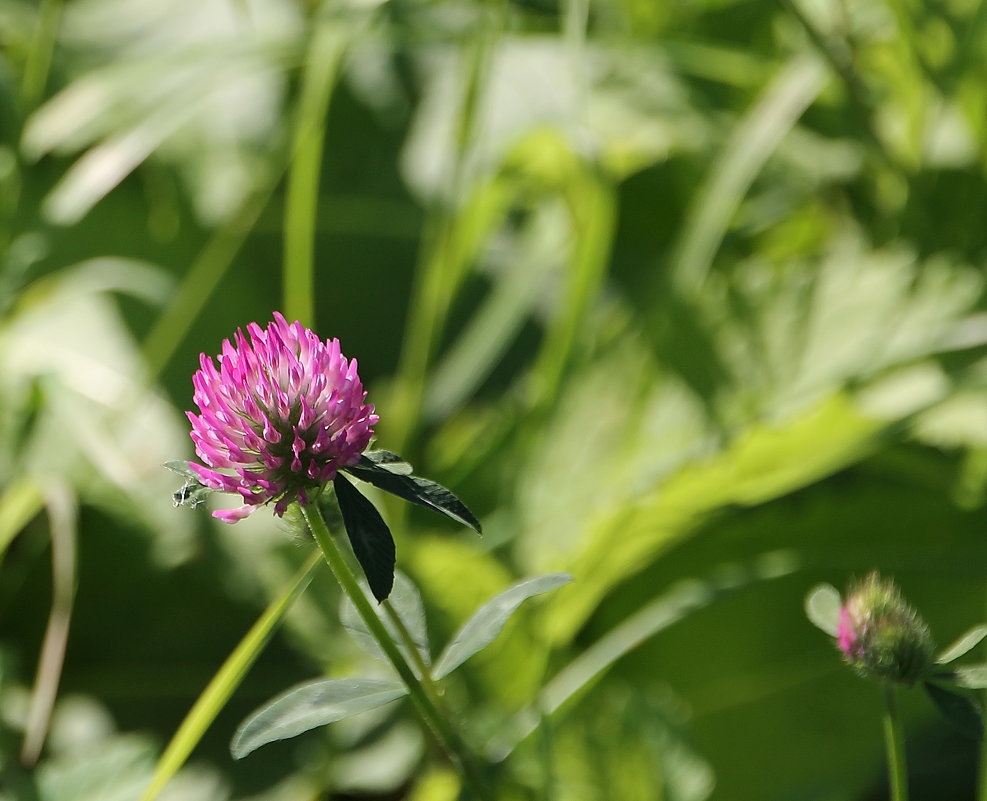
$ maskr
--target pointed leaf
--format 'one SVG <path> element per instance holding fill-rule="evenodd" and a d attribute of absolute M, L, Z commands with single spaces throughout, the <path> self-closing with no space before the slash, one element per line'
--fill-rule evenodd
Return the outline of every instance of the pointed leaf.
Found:
<path fill-rule="evenodd" d="M 987 625 L 979 625 L 972 628 L 964 634 L 949 647 L 942 652 L 936 661 L 939 664 L 946 664 L 962 656 L 967 653 L 979 644 L 987 635 Z"/>
<path fill-rule="evenodd" d="M 979 740 L 983 738 L 984 728 L 980 709 L 971 699 L 960 693 L 937 685 L 930 682 L 925 682 L 924 687 L 941 714 L 958 729 L 971 738 Z"/>
<path fill-rule="evenodd" d="M 341 468 L 346 472 L 383 490 L 409 501 L 441 513 L 480 533 L 481 525 L 469 509 L 448 489 L 432 481 L 417 476 L 397 473 L 388 468 L 387 464 L 377 464 L 364 453 L 359 464 Z"/>
<path fill-rule="evenodd" d="M 395 681 L 367 679 L 335 679 L 309 682 L 295 687 L 276 697 L 251 714 L 240 726 L 231 741 L 230 750 L 234 758 L 240 759 L 261 746 L 277 740 L 287 739 L 310 730 L 383 705 L 403 696 L 408 692 L 403 684 Z"/>
<path fill-rule="evenodd" d="M 389 599 L 389 603 L 407 628 L 418 650 L 426 664 L 431 663 L 424 606 L 419 591 L 412 581 L 398 570 L 394 577 L 394 585 Z M 388 662 L 377 641 L 369 631 L 350 600 L 344 597 L 341 605 L 340 616 L 343 625 L 365 651 L 384 662 Z M 396 643 L 404 651 L 403 643 L 390 618 L 378 606 L 375 610 Z"/>
<path fill-rule="evenodd" d="M 523 581 L 502 592 L 483 605 L 463 626 L 444 650 L 433 672 L 435 679 L 443 678 L 492 642 L 499 634 L 508 620 L 526 599 L 557 588 L 573 581 L 569 574 L 560 573 L 547 575 Z"/>
<path fill-rule="evenodd" d="M 833 637 L 837 636 L 842 599 L 837 589 L 828 584 L 818 584 L 810 591 L 806 598 L 804 606 L 806 615 L 812 623 L 826 633 Z"/>
<path fill-rule="evenodd" d="M 395 546 L 389 529 L 373 504 L 364 496 L 342 475 L 337 475 L 333 483 L 346 532 L 356 556 L 364 572 L 374 597 L 380 602 L 387 598 L 393 586 L 395 563 Z"/>
<path fill-rule="evenodd" d="M 372 462 L 383 467 L 391 472 L 402 475 L 408 475 L 412 474 L 413 470 L 412 466 L 397 454 L 391 451 L 381 449 L 379 450 L 365 451 L 363 455 Z"/>

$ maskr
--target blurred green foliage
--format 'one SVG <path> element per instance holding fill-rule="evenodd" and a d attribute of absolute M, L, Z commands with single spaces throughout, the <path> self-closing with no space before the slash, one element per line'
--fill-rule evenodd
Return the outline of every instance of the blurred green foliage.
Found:
<path fill-rule="evenodd" d="M 287 526 L 262 513 L 231 528 L 170 504 L 178 482 L 160 464 L 192 455 L 183 417 L 199 352 L 214 353 L 235 328 L 283 309 L 355 355 L 381 418 L 378 440 L 463 497 L 484 521 L 485 539 L 378 497 L 397 539 L 399 567 L 419 584 L 435 648 L 495 593 L 526 576 L 568 570 L 574 583 L 526 605 L 494 643 L 445 682 L 473 745 L 502 762 L 503 799 L 727 801 L 835 801 L 884 797 L 877 690 L 855 678 L 801 612 L 806 589 L 877 569 L 894 576 L 943 644 L 986 616 L 987 314 L 983 268 L 987 247 L 987 3 L 807 0 L 659 3 L 652 0 L 74 0 L 0 0 L 0 799 L 137 799 L 158 755 L 205 684 L 310 551 Z M 338 589 L 320 572 L 162 799 L 455 799 L 459 783 L 423 740 L 405 704 L 383 708 L 231 761 L 227 742 L 248 711 L 295 682 L 374 670 L 338 623 Z M 945 729 L 925 702 L 904 699 L 915 798 L 971 799 L 977 770 L 976 745 Z"/>

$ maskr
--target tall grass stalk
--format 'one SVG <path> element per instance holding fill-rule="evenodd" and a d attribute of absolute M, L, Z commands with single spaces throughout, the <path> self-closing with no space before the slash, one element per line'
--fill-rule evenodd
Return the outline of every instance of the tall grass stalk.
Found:
<path fill-rule="evenodd" d="M 317 26 L 312 36 L 305 64 L 294 127 L 293 155 L 288 177 L 284 219 L 284 293 L 283 310 L 288 319 L 297 319 L 307 327 L 315 327 L 314 286 L 314 255 L 319 191 L 325 134 L 330 100 L 346 42 L 345 34 L 333 22 L 325 22 Z"/>
<path fill-rule="evenodd" d="M 308 585 L 315 570 L 321 562 L 321 554 L 315 551 L 298 571 L 280 595 L 275 598 L 218 671 L 194 704 L 158 761 L 151 782 L 139 801 L 153 801 L 168 782 L 183 765 L 208 728 L 242 681 L 250 667 L 265 647 L 292 604 Z"/>

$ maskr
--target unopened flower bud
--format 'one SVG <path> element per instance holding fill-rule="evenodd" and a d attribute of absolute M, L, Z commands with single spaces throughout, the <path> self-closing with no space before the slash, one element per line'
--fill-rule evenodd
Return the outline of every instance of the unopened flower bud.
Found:
<path fill-rule="evenodd" d="M 851 589 L 841 609 L 837 635 L 838 645 L 848 663 L 863 677 L 912 684 L 927 675 L 933 663 L 934 645 L 928 627 L 912 607 L 908 605 L 893 582 L 883 579 L 875 572 Z"/>

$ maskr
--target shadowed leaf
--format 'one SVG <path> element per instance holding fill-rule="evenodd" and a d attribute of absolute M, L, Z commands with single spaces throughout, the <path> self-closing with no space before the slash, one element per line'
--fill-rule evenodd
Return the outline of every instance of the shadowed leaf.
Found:
<path fill-rule="evenodd" d="M 388 459 L 378 463 L 364 454 L 359 464 L 343 468 L 346 472 L 383 490 L 409 501 L 441 513 L 478 532 L 482 531 L 480 523 L 465 505 L 448 489 L 430 480 L 408 474 L 404 474 L 391 469 L 391 465 L 404 465 L 396 455 L 389 452 L 377 452 L 396 458 L 393 462 Z"/>
<path fill-rule="evenodd" d="M 388 527 L 372 503 L 364 496 L 343 476 L 338 474 L 333 484 L 346 531 L 356 556 L 365 574 L 374 597 L 380 602 L 387 598 L 393 586 L 395 562 L 395 546 Z"/>
<path fill-rule="evenodd" d="M 924 686 L 930 697 L 941 714 L 960 731 L 968 736 L 978 740 L 983 738 L 983 723 L 981 713 L 977 706 L 970 698 L 957 692 L 926 681 Z"/>

